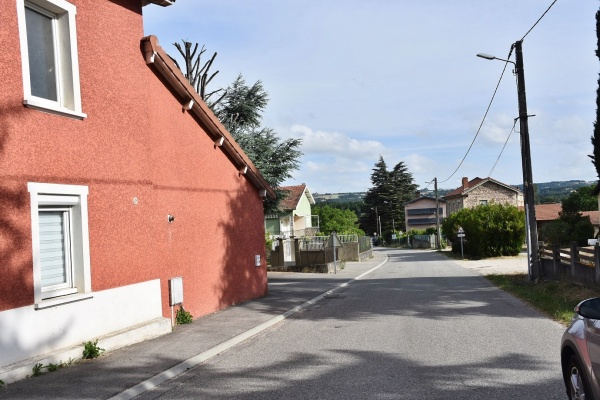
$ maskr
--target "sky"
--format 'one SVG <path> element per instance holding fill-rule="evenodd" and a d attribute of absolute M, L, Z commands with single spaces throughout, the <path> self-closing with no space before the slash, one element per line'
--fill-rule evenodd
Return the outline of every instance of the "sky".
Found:
<path fill-rule="evenodd" d="M 300 167 L 284 185 L 306 184 L 313 193 L 363 192 L 371 187 L 371 172 L 381 156 L 390 170 L 400 162 L 404 162 L 419 188 L 434 187 L 427 184 L 437 177 L 439 189 L 452 189 L 460 186 L 462 177 L 490 177 L 507 184 L 523 183 L 518 122 L 511 135 L 518 108 L 516 80 L 511 63 L 500 80 L 506 62 L 475 57 L 480 52 L 506 59 L 513 43 L 522 39 L 526 93 L 529 119 L 533 183 L 569 180 L 597 181 L 596 171 L 588 155 L 593 153 L 591 139 L 595 119 L 599 66 L 595 16 L 600 4 L 599 0 L 558 0 L 535 26 L 554 0 L 421 0 L 177 0 L 174 5 L 165 8 L 151 4 L 143 8 L 145 35 L 156 35 L 162 47 L 173 56 L 178 55 L 173 43 L 183 39 L 205 45 L 208 55 L 218 52 L 212 70 L 219 72 L 209 89 L 227 87 L 241 73 L 249 86 L 260 79 L 269 95 L 269 103 L 263 115 L 262 125 L 273 129 L 281 139 L 302 138 Z M 485 120 L 484 116 L 499 81 L 498 89 Z M 458 168 L 475 137 L 472 149 Z"/>

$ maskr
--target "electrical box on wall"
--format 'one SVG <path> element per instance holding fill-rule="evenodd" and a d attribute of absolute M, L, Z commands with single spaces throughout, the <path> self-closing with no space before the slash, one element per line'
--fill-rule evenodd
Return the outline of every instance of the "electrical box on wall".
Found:
<path fill-rule="evenodd" d="M 170 301 L 170 306 L 183 303 L 183 282 L 182 277 L 177 277 L 169 279 Z"/>
<path fill-rule="evenodd" d="M 261 264 L 261 256 L 259 255 L 255 255 L 255 267 L 259 267 Z"/>

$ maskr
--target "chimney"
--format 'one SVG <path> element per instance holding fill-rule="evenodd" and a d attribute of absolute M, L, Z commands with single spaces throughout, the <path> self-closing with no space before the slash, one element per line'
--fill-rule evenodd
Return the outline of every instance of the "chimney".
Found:
<path fill-rule="evenodd" d="M 467 189 L 468 187 L 468 177 L 463 177 L 462 180 L 462 185 L 463 189 Z"/>
<path fill-rule="evenodd" d="M 421 193 L 418 189 L 415 193 L 415 198 L 417 198 L 417 199 L 421 197 Z"/>

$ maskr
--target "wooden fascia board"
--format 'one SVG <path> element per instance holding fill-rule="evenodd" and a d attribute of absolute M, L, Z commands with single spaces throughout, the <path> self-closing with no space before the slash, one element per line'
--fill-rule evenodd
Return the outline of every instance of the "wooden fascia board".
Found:
<path fill-rule="evenodd" d="M 168 83 L 169 87 L 179 95 L 185 109 L 200 121 L 209 134 L 214 139 L 223 138 L 223 143 L 220 147 L 236 165 L 237 170 L 245 166 L 249 167 L 244 175 L 259 189 L 266 190 L 266 195 L 273 199 L 277 198 L 275 192 L 265 180 L 252 162 L 229 133 L 187 80 L 183 74 L 158 43 L 158 39 L 151 35 L 142 39 L 142 49 L 147 65 L 152 65 L 157 73 Z"/>

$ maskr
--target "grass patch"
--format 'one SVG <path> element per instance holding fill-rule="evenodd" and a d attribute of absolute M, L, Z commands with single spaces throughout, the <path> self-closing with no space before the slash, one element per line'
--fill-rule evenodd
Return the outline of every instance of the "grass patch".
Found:
<path fill-rule="evenodd" d="M 565 325 L 569 324 L 574 313 L 573 309 L 582 300 L 593 297 L 600 297 L 600 290 L 586 287 L 576 283 L 561 281 L 540 281 L 536 284 L 529 282 L 526 274 L 514 274 L 510 275 L 490 275 L 484 276 L 495 285 L 508 292 L 525 301 L 541 312 L 547 315 L 553 319 Z"/>

